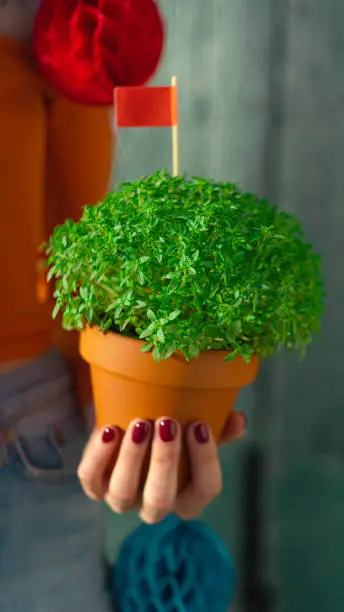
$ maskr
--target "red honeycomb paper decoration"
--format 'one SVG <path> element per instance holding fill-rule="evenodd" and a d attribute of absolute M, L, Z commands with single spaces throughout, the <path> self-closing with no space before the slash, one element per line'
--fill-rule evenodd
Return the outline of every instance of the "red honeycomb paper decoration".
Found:
<path fill-rule="evenodd" d="M 154 0 L 42 0 L 34 25 L 34 53 L 41 73 L 56 90 L 74 102 L 91 105 L 111 105 L 113 101 L 113 89 L 117 86 L 138 86 L 147 83 L 156 71 L 164 48 L 164 23 Z"/>

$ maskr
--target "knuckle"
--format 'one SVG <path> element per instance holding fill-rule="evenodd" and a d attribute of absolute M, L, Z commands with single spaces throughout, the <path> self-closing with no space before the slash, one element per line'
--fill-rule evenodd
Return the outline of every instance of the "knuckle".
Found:
<path fill-rule="evenodd" d="M 163 452 L 160 452 L 154 455 L 151 460 L 151 464 L 153 461 L 156 467 L 165 472 L 169 472 L 172 470 L 174 470 L 179 461 L 179 448 L 170 448 Z"/>
<path fill-rule="evenodd" d="M 201 513 L 201 511 L 197 510 L 192 511 L 190 510 L 179 510 L 177 514 L 180 519 L 190 521 L 188 520 L 193 520 L 198 519 Z"/>
<path fill-rule="evenodd" d="M 131 510 L 132 508 L 131 506 L 127 506 L 122 504 L 122 503 L 115 500 L 107 503 L 113 512 L 119 515 L 124 514 L 125 514 Z"/>
<path fill-rule="evenodd" d="M 80 466 L 77 471 L 77 475 L 83 487 L 90 488 L 92 488 L 94 477 L 93 479 L 93 474 L 87 469 L 83 468 L 85 467 Z"/>
<path fill-rule="evenodd" d="M 83 482 L 87 477 L 88 470 L 85 470 L 85 469 L 82 463 L 78 465 L 77 471 L 77 475 L 80 481 Z"/>
<path fill-rule="evenodd" d="M 173 500 L 169 498 L 166 494 L 162 494 L 152 493 L 150 495 L 143 499 L 142 513 L 143 519 L 145 522 L 154 524 L 161 521 L 165 516 L 171 512 L 173 505 Z"/>
<path fill-rule="evenodd" d="M 166 500 L 162 499 L 153 499 L 150 503 L 148 507 L 152 513 L 159 515 L 168 513 L 170 511 L 172 504 Z"/>
<path fill-rule="evenodd" d="M 120 494 L 115 495 L 110 493 L 107 497 L 106 501 L 109 506 L 115 513 L 119 514 L 123 514 L 133 509 L 134 505 L 135 505 L 135 501 L 132 496 Z"/>
<path fill-rule="evenodd" d="M 197 498 L 202 506 L 206 506 L 220 495 L 222 490 L 222 485 L 221 481 L 214 481 L 212 482 L 208 482 L 206 486 L 203 486 L 196 489 L 195 494 Z"/>
<path fill-rule="evenodd" d="M 156 524 L 162 521 L 166 516 L 169 512 L 169 509 L 160 509 L 156 507 L 145 507 L 140 511 L 140 516 L 143 521 L 148 524 Z"/>
<path fill-rule="evenodd" d="M 84 492 L 90 499 L 95 500 L 101 500 L 102 496 L 97 490 L 97 488 L 95 484 L 93 475 L 86 470 L 78 469 L 77 474 Z"/>
<path fill-rule="evenodd" d="M 94 501 L 100 501 L 104 498 L 103 497 L 101 494 L 94 491 L 89 490 L 91 489 L 86 490 L 86 489 L 84 490 L 87 497 Z"/>
<path fill-rule="evenodd" d="M 151 466 L 153 461 L 154 463 L 154 467 L 158 468 L 160 473 L 168 474 L 169 473 L 175 469 L 176 462 L 177 461 L 170 456 L 169 457 L 165 456 L 158 456 L 152 460 L 151 464 Z"/>

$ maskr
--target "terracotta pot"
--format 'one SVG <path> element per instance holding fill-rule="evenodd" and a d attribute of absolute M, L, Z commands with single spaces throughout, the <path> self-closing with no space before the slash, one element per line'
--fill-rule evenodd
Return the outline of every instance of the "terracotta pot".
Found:
<path fill-rule="evenodd" d="M 143 342 L 114 334 L 104 334 L 96 328 L 88 328 L 81 333 L 80 350 L 82 356 L 90 365 L 98 428 L 108 425 L 116 425 L 125 430 L 132 419 L 139 418 L 154 420 L 162 416 L 170 416 L 177 420 L 182 426 L 197 420 L 205 421 L 210 427 L 217 441 L 220 439 L 222 430 L 233 407 L 241 387 L 248 385 L 255 380 L 259 366 L 259 359 L 254 357 L 248 365 L 239 357 L 229 362 L 224 361 L 226 351 L 210 351 L 202 353 L 199 358 L 187 362 L 183 356 L 176 354 L 167 360 L 159 363 L 154 361 L 151 354 L 140 352 Z"/>
<path fill-rule="evenodd" d="M 223 361 L 227 353 L 223 351 L 210 351 L 202 353 L 199 358 L 188 362 L 181 355 L 176 355 L 165 361 L 158 363 L 154 361 L 150 353 L 143 353 L 139 350 L 144 343 L 120 335 L 112 334 L 104 334 L 96 328 L 88 328 L 81 334 L 80 353 L 91 366 L 91 371 L 98 426 L 117 425 L 125 429 L 130 421 L 135 418 L 155 419 L 164 415 L 172 416 L 183 425 L 196 420 L 206 421 L 218 441 L 241 387 L 248 385 L 255 380 L 259 366 L 259 360 L 254 358 L 246 365 L 240 357 L 228 362 Z"/>

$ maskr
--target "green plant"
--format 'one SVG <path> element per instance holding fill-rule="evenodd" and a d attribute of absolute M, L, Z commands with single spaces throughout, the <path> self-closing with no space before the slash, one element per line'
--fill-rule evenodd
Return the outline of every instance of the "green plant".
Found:
<path fill-rule="evenodd" d="M 117 332 L 146 340 L 144 351 L 153 350 L 154 359 L 165 359 L 178 349 L 189 359 L 208 349 L 227 349 L 229 358 L 240 354 L 247 362 L 253 354 L 267 357 L 284 346 L 303 352 L 314 331 L 318 330 L 323 304 L 323 287 L 319 270 L 319 259 L 305 241 L 299 221 L 284 212 L 279 212 L 266 201 L 240 191 L 234 184 L 226 183 L 217 184 L 206 179 L 177 177 L 173 178 L 161 171 L 152 176 L 122 186 L 96 207 L 86 207 L 79 223 L 68 222 L 56 228 L 48 244 L 49 278 L 56 277 L 54 317 L 62 309 L 64 326 L 68 329 L 82 329 L 86 323 L 105 331 Z"/>

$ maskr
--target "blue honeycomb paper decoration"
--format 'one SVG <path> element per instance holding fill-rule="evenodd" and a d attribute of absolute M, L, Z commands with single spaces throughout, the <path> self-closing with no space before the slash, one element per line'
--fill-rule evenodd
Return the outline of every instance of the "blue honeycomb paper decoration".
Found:
<path fill-rule="evenodd" d="M 122 545 L 114 571 L 114 595 L 117 612 L 210 612 L 227 612 L 233 597 L 235 584 L 235 572 L 232 560 L 222 541 L 201 521 L 183 521 L 174 516 L 170 516 L 158 525 L 142 525 L 131 534 Z"/>

